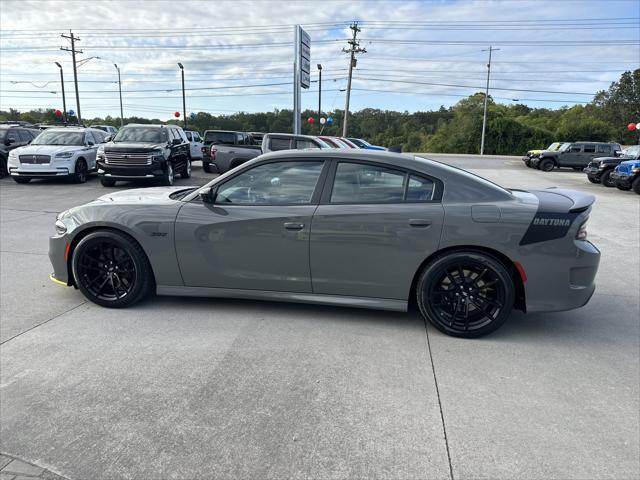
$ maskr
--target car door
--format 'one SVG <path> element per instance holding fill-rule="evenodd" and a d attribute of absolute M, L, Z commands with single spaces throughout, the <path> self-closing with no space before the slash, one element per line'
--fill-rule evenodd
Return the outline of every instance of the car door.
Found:
<path fill-rule="evenodd" d="M 96 154 L 98 146 L 99 140 L 93 137 L 92 132 L 88 131 L 85 134 L 85 148 L 82 155 L 85 159 L 89 170 L 93 170 L 97 168 L 96 163 Z"/>
<path fill-rule="evenodd" d="M 596 144 L 584 144 L 583 149 L 576 162 L 573 166 L 577 167 L 580 166 L 586 166 L 590 162 L 592 158 L 599 156 L 596 152 Z"/>
<path fill-rule="evenodd" d="M 413 277 L 421 263 L 438 248 L 445 213 L 441 202 L 442 182 L 424 175 L 393 168 L 373 162 L 340 160 L 333 163 L 327 179 L 320 204 L 314 215 L 311 228 L 310 261 L 314 293 L 395 299 L 407 299 Z"/>
<path fill-rule="evenodd" d="M 214 205 L 196 199 L 182 207 L 176 219 L 175 243 L 183 279 L 186 286 L 298 292 L 311 292 L 309 261 L 309 235 L 312 215 L 317 207 L 322 181 L 326 173 L 325 161 L 288 159 L 265 162 L 240 171 L 217 186 L 217 195 Z"/>
<path fill-rule="evenodd" d="M 191 157 L 194 159 L 202 159 L 202 148 L 203 144 L 200 135 L 196 132 L 191 132 Z"/>
<path fill-rule="evenodd" d="M 577 165 L 581 160 L 582 148 L 584 147 L 580 144 L 571 144 L 568 149 L 562 152 L 558 158 L 559 162 L 559 166 L 571 167 Z"/>

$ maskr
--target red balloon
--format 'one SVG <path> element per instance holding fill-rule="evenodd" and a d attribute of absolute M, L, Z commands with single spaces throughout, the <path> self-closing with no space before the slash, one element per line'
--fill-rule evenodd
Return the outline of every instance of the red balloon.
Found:
<path fill-rule="evenodd" d="M 62 116 L 62 112 L 59 110 L 55 110 L 54 114 L 56 117 L 60 117 Z"/>
<path fill-rule="evenodd" d="M 309 124 L 313 124 L 315 121 L 314 117 L 308 117 L 308 120 L 307 120 Z"/>
<path fill-rule="evenodd" d="M 629 131 L 631 131 L 636 130 L 636 124 L 632 123 L 629 123 L 627 127 Z"/>
<path fill-rule="evenodd" d="M 175 117 L 178 118 L 180 117 L 180 112 L 176 111 L 174 114 Z"/>

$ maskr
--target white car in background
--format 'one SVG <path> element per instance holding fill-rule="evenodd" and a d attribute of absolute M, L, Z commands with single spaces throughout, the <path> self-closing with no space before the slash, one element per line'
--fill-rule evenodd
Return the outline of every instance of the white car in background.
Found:
<path fill-rule="evenodd" d="M 84 183 L 87 179 L 89 172 L 97 170 L 96 153 L 99 144 L 103 142 L 107 133 L 94 128 L 74 127 L 62 127 L 60 128 L 49 128 L 38 135 L 29 145 L 12 150 L 8 157 L 7 165 L 9 175 L 18 183 L 27 183 L 34 178 L 66 177 L 71 179 L 76 183 Z"/>
<path fill-rule="evenodd" d="M 203 160 L 203 150 L 202 152 L 203 144 L 203 140 L 200 135 L 197 131 L 189 130 L 183 130 L 190 144 L 190 152 L 192 160 Z"/>

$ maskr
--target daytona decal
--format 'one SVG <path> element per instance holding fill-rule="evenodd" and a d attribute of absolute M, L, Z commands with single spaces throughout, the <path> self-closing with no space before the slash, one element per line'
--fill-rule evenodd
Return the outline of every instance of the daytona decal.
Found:
<path fill-rule="evenodd" d="M 538 212 L 532 221 L 521 241 L 519 245 L 526 245 L 565 237 L 575 219 L 580 213 L 564 213 Z"/>

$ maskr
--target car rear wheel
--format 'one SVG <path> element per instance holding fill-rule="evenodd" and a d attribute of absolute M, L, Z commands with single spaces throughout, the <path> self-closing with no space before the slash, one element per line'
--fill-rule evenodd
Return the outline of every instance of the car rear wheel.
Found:
<path fill-rule="evenodd" d="M 100 183 L 105 187 L 111 187 L 115 186 L 116 182 L 114 179 L 103 177 L 100 178 Z"/>
<path fill-rule="evenodd" d="M 611 177 L 612 170 L 607 170 L 601 175 L 600 182 L 603 185 L 610 188 L 615 187 L 615 182 Z"/>
<path fill-rule="evenodd" d="M 172 186 L 174 181 L 174 172 L 173 165 L 171 162 L 167 162 L 166 167 L 166 168 L 162 177 L 162 185 L 167 186 Z"/>
<path fill-rule="evenodd" d="M 74 172 L 72 175 L 72 179 L 74 183 L 84 183 L 87 181 L 88 171 L 87 162 L 83 159 L 78 159 L 75 165 Z"/>
<path fill-rule="evenodd" d="M 546 172 L 549 172 L 553 170 L 555 165 L 553 161 L 549 159 L 545 159 L 541 161 L 539 165 L 539 169 Z"/>
<path fill-rule="evenodd" d="M 192 163 L 190 158 L 189 157 L 186 161 L 185 165 L 182 172 L 181 173 L 181 178 L 186 179 L 190 178 L 191 177 L 192 169 Z"/>
<path fill-rule="evenodd" d="M 203 161 L 203 168 L 204 172 L 209 173 L 213 173 L 211 169 L 211 164 L 208 162 Z"/>
<path fill-rule="evenodd" d="M 131 238 L 123 234 L 112 231 L 97 231 L 88 235 L 81 240 L 73 251 L 72 262 L 73 277 L 77 286 L 88 299 L 101 306 L 116 308 L 132 305 L 151 293 L 154 283 L 152 271 L 148 260 L 142 248 Z"/>
<path fill-rule="evenodd" d="M 506 321 L 513 307 L 515 296 L 515 290 L 512 278 L 505 266 L 495 257 L 480 252 L 468 251 L 457 251 L 437 257 L 424 267 L 417 284 L 416 296 L 419 308 L 423 316 L 437 329 L 449 335 L 468 338 L 480 337 L 494 331 Z"/>
<path fill-rule="evenodd" d="M 636 194 L 640 194 L 640 177 L 639 175 L 632 183 L 632 189 Z"/>
<path fill-rule="evenodd" d="M 12 177 L 15 182 L 19 184 L 25 184 L 30 182 L 31 180 L 31 178 L 19 177 Z"/>

